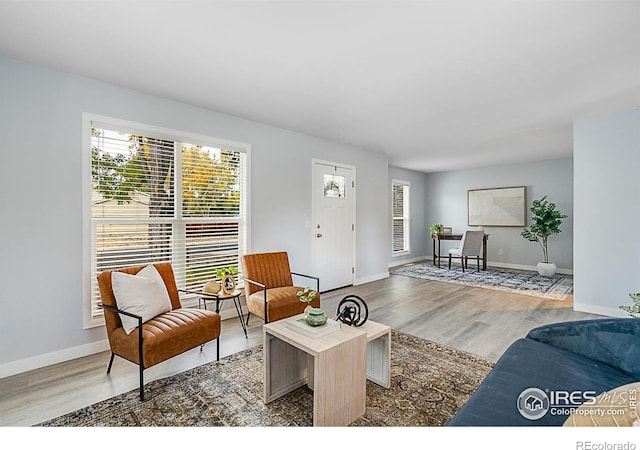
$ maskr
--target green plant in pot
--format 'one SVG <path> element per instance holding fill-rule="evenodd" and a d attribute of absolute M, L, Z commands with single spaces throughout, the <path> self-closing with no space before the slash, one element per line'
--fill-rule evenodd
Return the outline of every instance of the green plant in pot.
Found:
<path fill-rule="evenodd" d="M 235 279 L 234 277 L 238 272 L 235 266 L 230 266 L 226 267 L 219 268 L 215 270 L 217 280 L 211 280 L 203 286 L 203 291 L 209 294 L 218 295 L 222 289 L 226 281 L 226 286 L 228 293 L 232 292 L 235 287 Z M 225 279 L 228 275 L 234 279 L 233 280 Z"/>
<path fill-rule="evenodd" d="M 223 267 L 216 270 L 216 275 L 222 286 L 223 293 L 230 294 L 235 290 L 236 284 L 235 275 L 239 273 L 235 266 L 229 266 L 227 267 Z"/>
<path fill-rule="evenodd" d="M 305 287 L 304 289 L 297 292 L 297 296 L 298 296 L 301 302 L 307 303 L 307 307 L 305 309 L 305 319 L 306 323 L 312 326 L 318 326 L 322 325 L 327 322 L 327 317 L 323 310 L 319 308 L 315 308 L 311 306 L 311 303 L 318 293 L 308 287 Z"/>
<path fill-rule="evenodd" d="M 439 223 L 435 223 L 437 224 L 432 224 L 430 227 L 430 235 L 432 235 L 440 233 L 443 227 L 443 225 Z"/>
<path fill-rule="evenodd" d="M 521 236 L 527 240 L 533 242 L 537 242 L 541 247 L 543 254 L 543 261 L 539 262 L 537 266 L 538 272 L 544 276 L 550 276 L 554 274 L 557 268 L 556 264 L 549 261 L 548 244 L 548 240 L 550 236 L 559 234 L 561 231 L 560 227 L 564 219 L 569 217 L 557 210 L 555 204 L 547 200 L 546 194 L 541 199 L 533 201 L 530 210 L 532 213 L 532 224 L 521 232 Z"/>
<path fill-rule="evenodd" d="M 234 266 L 230 266 L 228 267 L 224 267 L 216 269 L 216 274 L 217 278 L 221 281 L 225 278 L 224 277 L 228 275 L 235 276 L 238 272 L 237 268 Z"/>

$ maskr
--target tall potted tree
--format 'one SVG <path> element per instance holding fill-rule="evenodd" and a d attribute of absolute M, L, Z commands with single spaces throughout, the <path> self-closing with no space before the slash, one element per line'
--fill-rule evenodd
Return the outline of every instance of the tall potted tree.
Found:
<path fill-rule="evenodd" d="M 521 236 L 529 241 L 538 243 L 541 247 L 543 254 L 543 261 L 537 264 L 537 268 L 540 275 L 547 276 L 553 275 L 557 269 L 556 263 L 549 263 L 548 244 L 548 237 L 561 233 L 560 226 L 563 220 L 568 216 L 557 210 L 555 204 L 547 201 L 546 195 L 539 200 L 533 201 L 530 210 L 532 213 L 532 222 L 529 228 L 525 229 L 521 232 Z"/>

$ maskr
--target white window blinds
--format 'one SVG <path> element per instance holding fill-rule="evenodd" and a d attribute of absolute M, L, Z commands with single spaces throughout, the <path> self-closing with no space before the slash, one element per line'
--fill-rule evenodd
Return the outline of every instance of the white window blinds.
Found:
<path fill-rule="evenodd" d="M 410 186 L 408 182 L 394 181 L 392 183 L 392 252 L 395 254 L 408 253 L 410 249 L 409 244 L 409 194 Z"/>
<path fill-rule="evenodd" d="M 246 249 L 247 225 L 247 191 L 246 187 L 247 157 L 246 152 L 195 142 L 185 142 L 182 138 L 119 127 L 92 123 L 91 128 L 91 295 L 90 320 L 101 318 L 96 277 L 102 271 L 157 262 L 172 262 L 178 288 L 197 289 L 215 276 L 215 269 L 230 266 L 239 267 L 239 259 Z"/>

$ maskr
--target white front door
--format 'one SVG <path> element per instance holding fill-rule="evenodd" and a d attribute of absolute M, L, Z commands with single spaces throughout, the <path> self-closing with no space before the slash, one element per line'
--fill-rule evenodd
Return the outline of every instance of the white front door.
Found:
<path fill-rule="evenodd" d="M 346 286 L 352 285 L 354 276 L 354 237 L 355 231 L 354 212 L 355 202 L 354 169 L 348 167 L 321 162 L 314 162 L 313 188 L 314 192 L 314 216 L 313 229 L 315 274 L 320 278 L 320 290 L 325 291 Z"/>

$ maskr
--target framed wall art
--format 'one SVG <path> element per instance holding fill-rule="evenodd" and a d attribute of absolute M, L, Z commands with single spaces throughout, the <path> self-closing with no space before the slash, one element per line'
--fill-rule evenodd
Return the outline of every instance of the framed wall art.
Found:
<path fill-rule="evenodd" d="M 468 190 L 468 226 L 511 226 L 524 227 L 526 222 L 526 188 L 522 186 L 520 187 L 512 187 Z"/>

